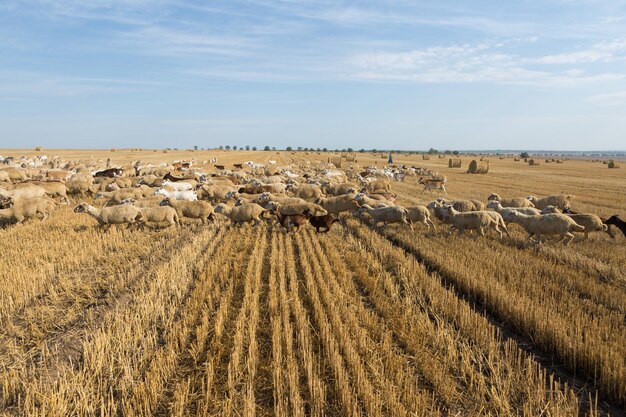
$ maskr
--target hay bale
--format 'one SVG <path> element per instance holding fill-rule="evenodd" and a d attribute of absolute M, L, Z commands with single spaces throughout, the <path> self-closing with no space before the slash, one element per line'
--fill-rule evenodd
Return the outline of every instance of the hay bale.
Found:
<path fill-rule="evenodd" d="M 39 146 L 37 147 L 35 147 L 35 151 L 40 152 L 44 149 L 43 148 Z"/>
<path fill-rule="evenodd" d="M 461 166 L 461 162 L 462 162 L 460 158 L 450 158 L 449 161 L 449 168 L 460 168 Z"/>
<path fill-rule="evenodd" d="M 422 159 L 425 160 L 430 160 L 430 155 L 426 154 L 422 154 Z"/>
<path fill-rule="evenodd" d="M 551 163 L 552 161 L 548 159 L 547 160 L 546 158 L 545 163 Z"/>
<path fill-rule="evenodd" d="M 472 160 L 470 164 L 467 172 L 473 174 L 484 174 L 488 173 L 489 169 L 489 165 L 488 161 L 480 161 Z"/>
<path fill-rule="evenodd" d="M 535 161 L 534 159 L 530 159 L 528 162 L 528 163 L 530 166 L 534 166 L 539 165 L 539 161 Z"/>
<path fill-rule="evenodd" d="M 518 158 L 514 158 L 514 162 L 518 162 L 521 160 Z"/>
<path fill-rule="evenodd" d="M 438 155 L 439 160 L 440 159 L 444 159 L 446 157 L 443 155 Z"/>
<path fill-rule="evenodd" d="M 621 168 L 620 167 L 620 163 L 612 160 L 608 163 L 608 168 L 613 169 Z"/>

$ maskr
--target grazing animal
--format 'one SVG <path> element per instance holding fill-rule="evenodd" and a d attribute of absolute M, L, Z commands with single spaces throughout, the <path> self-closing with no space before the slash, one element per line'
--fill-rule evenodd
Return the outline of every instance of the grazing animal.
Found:
<path fill-rule="evenodd" d="M 141 219 L 142 215 L 139 209 L 130 204 L 126 204 L 110 207 L 104 207 L 99 209 L 86 203 L 82 203 L 74 208 L 74 213 L 85 213 L 90 215 L 96 219 L 101 227 L 108 230 L 112 224 L 125 224 L 132 225 Z"/>
<path fill-rule="evenodd" d="M 482 211 L 459 212 L 449 205 L 444 206 L 444 211 L 447 215 L 448 221 L 451 224 L 450 233 L 455 229 L 459 231 L 459 234 L 463 234 L 465 230 L 476 230 L 480 236 L 484 236 L 485 232 L 485 229 L 492 228 L 502 237 L 502 233 L 499 227 L 501 225 L 499 221 L 490 214 L 490 212 Z"/>
<path fill-rule="evenodd" d="M 279 210 L 275 210 L 273 213 L 277 218 L 281 226 L 285 228 L 287 232 L 289 232 L 294 229 L 297 232 L 301 226 L 307 223 L 311 217 L 311 216 L 307 209 L 304 213 L 300 214 L 292 214 L 288 215 L 282 214 Z"/>
<path fill-rule="evenodd" d="M 532 202 L 537 209 L 541 210 L 549 206 L 554 206 L 560 209 L 564 209 L 565 207 L 569 206 L 571 201 L 575 197 L 571 195 L 565 195 L 561 194 L 559 195 L 555 195 L 547 196 L 542 198 L 538 198 L 534 196 L 528 196 L 527 199 Z"/>
<path fill-rule="evenodd" d="M 0 222 L 14 222 L 20 224 L 26 220 L 41 215 L 43 220 L 47 219 L 50 214 L 54 209 L 55 205 L 53 201 L 46 198 L 36 198 L 25 200 L 14 201 L 10 197 L 8 203 L 13 205 L 8 208 L 0 209 Z"/>
<path fill-rule="evenodd" d="M 320 233 L 325 233 L 329 232 L 333 224 L 339 220 L 332 215 L 327 215 L 325 216 L 314 216 L 309 218 L 309 222 L 312 226 L 316 228 L 316 232 L 319 233 L 321 228 L 327 229 Z"/>
<path fill-rule="evenodd" d="M 160 206 L 169 206 L 175 209 L 180 218 L 185 217 L 189 218 L 200 219 L 205 224 L 209 221 L 213 221 L 215 218 L 214 209 L 212 205 L 205 201 L 184 201 L 171 198 L 166 198 L 160 202 Z"/>
<path fill-rule="evenodd" d="M 517 212 L 512 212 L 507 215 L 507 219 L 519 224 L 529 233 L 529 237 L 532 241 L 533 236 L 537 238 L 537 243 L 542 244 L 542 235 L 556 234 L 561 236 L 558 242 L 563 241 L 564 245 L 568 245 L 574 237 L 573 232 L 584 232 L 584 226 L 579 225 L 571 218 L 563 214 L 559 213 L 539 215 L 527 215 Z"/>
<path fill-rule="evenodd" d="M 594 214 L 579 214 L 563 213 L 574 220 L 578 224 L 584 227 L 584 233 L 585 239 L 589 239 L 588 238 L 589 233 L 596 231 L 601 231 L 608 232 L 608 225 L 604 224 L 602 220 L 598 216 Z M 548 206 L 542 210 L 541 213 L 542 214 L 560 213 L 559 209 L 553 206 Z"/>
<path fill-rule="evenodd" d="M 506 198 L 501 198 L 497 193 L 492 193 L 488 198 L 488 202 L 495 201 L 500 202 L 501 206 L 504 207 L 522 208 L 523 207 L 534 207 L 534 204 L 527 198 L 520 197 Z"/>
<path fill-rule="evenodd" d="M 609 225 L 613 225 L 617 227 L 623 234 L 625 237 L 626 235 L 626 222 L 624 222 L 618 215 L 614 215 L 610 217 L 605 221 L 605 224 Z"/>
<path fill-rule="evenodd" d="M 362 216 L 365 212 L 370 216 L 372 225 L 376 228 L 380 222 L 385 226 L 389 223 L 403 223 L 411 226 L 407 218 L 408 211 L 406 208 L 398 206 L 388 207 L 374 208 L 366 204 L 364 204 L 356 213 Z"/>
<path fill-rule="evenodd" d="M 261 222 L 264 215 L 268 210 L 255 203 L 248 203 L 240 206 L 230 207 L 220 202 L 215 208 L 215 212 L 223 215 L 227 217 L 235 224 L 242 224 L 248 222 L 254 222 L 256 226 Z"/>
<path fill-rule="evenodd" d="M 189 190 L 185 191 L 169 191 L 162 188 L 155 191 L 154 195 L 162 195 L 168 198 L 174 198 L 180 200 L 192 201 L 196 201 L 198 198 L 197 194 L 193 191 Z"/>
<path fill-rule="evenodd" d="M 119 168 L 110 168 L 101 171 L 97 171 L 94 175 L 94 177 L 105 177 L 112 178 L 120 176 L 122 176 L 123 172 L 123 170 Z"/>
<path fill-rule="evenodd" d="M 431 192 L 432 194 L 432 190 L 442 190 L 446 196 L 447 192 L 445 188 L 445 181 L 441 180 L 437 180 L 421 177 L 418 182 L 420 184 L 424 185 L 424 189 L 422 190 L 422 194 L 423 193 L 427 190 Z"/>

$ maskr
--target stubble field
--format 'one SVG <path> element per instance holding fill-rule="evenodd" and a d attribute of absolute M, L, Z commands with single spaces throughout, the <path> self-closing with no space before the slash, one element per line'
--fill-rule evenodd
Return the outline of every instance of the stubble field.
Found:
<path fill-rule="evenodd" d="M 310 225 L 290 235 L 264 225 L 235 227 L 222 219 L 208 226 L 191 224 L 159 231 L 116 228 L 101 232 L 92 218 L 71 212 L 75 204 L 58 208 L 49 220 L 0 229 L 0 415 L 7 416 L 474 416 L 530 416 L 623 415 L 626 399 L 626 237 L 593 233 L 587 242 L 578 237 L 570 246 L 531 243 L 519 225 L 510 226 L 512 238 L 449 235 L 445 225 L 429 232 L 422 226 L 389 225 L 381 231 L 348 214 L 328 234 L 317 234 Z M 470 157 L 462 157 L 463 169 L 447 169 L 447 159 L 397 155 L 394 163 L 426 167 L 447 175 L 449 197 L 485 199 L 492 191 L 504 196 L 574 194 L 573 208 L 607 217 L 617 213 L 626 218 L 626 169 L 608 169 L 602 162 L 570 161 L 533 166 L 492 156 L 488 175 L 465 174 Z M 327 162 L 328 154 L 275 152 L 140 152 L 118 151 L 49 151 L 66 159 L 111 159 L 116 164 L 138 159 L 147 162 L 218 158 L 219 164 L 274 160 L 280 165 Z M 400 205 L 425 204 L 440 195 L 423 194 L 415 176 L 391 184 Z M 386 165 L 386 157 L 357 153 L 358 166 Z M 0 154 L 28 155 L 27 151 L 1 150 Z"/>

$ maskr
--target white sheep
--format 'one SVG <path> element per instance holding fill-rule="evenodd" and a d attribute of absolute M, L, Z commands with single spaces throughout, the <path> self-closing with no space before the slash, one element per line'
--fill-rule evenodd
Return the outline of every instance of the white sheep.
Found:
<path fill-rule="evenodd" d="M 35 185 L 29 184 L 23 185 L 12 190 L 8 190 L 0 189 L 0 196 L 6 198 L 11 197 L 16 200 L 21 199 L 27 199 L 40 198 L 46 196 L 46 190 L 41 187 Z"/>
<path fill-rule="evenodd" d="M 388 207 L 392 207 L 396 205 L 394 203 L 385 199 L 380 199 L 374 198 L 363 193 L 358 193 L 354 199 L 360 207 L 361 206 L 368 205 L 375 208 Z"/>
<path fill-rule="evenodd" d="M 385 227 L 388 223 L 403 223 L 411 226 L 407 218 L 408 211 L 406 208 L 398 206 L 374 208 L 364 203 L 358 211 L 357 214 L 362 216 L 365 212 L 370 216 L 372 225 L 376 227 L 381 221 Z"/>
<path fill-rule="evenodd" d="M 316 200 L 315 203 L 319 205 L 325 209 L 329 214 L 337 214 L 346 211 L 351 211 L 355 210 L 359 208 L 359 204 L 355 200 L 356 194 L 347 194 L 328 198 L 321 198 Z"/>
<path fill-rule="evenodd" d="M 14 222 L 19 224 L 28 219 L 41 215 L 43 220 L 47 219 L 50 214 L 54 209 L 55 205 L 53 201 L 46 198 L 35 198 L 31 199 L 14 201 L 12 197 L 9 197 L 9 202 L 14 204 L 10 207 L 5 209 L 0 209 L 0 222 Z"/>
<path fill-rule="evenodd" d="M 459 234 L 463 234 L 465 230 L 476 230 L 480 236 L 484 236 L 486 228 L 493 228 L 499 235 L 502 239 L 502 231 L 498 228 L 501 224 L 500 221 L 489 212 L 483 211 L 459 212 L 451 206 L 444 206 L 443 209 L 447 216 L 447 222 L 451 224 L 450 233 L 454 230 L 459 230 Z"/>
<path fill-rule="evenodd" d="M 497 193 L 492 193 L 488 198 L 489 202 L 495 201 L 499 202 L 504 207 L 518 208 L 529 207 L 535 207 L 533 203 L 527 198 L 520 197 L 506 198 L 501 198 Z"/>
<path fill-rule="evenodd" d="M 169 206 L 176 210 L 180 218 L 184 217 L 188 218 L 201 219 L 202 222 L 206 224 L 209 220 L 213 221 L 215 217 L 213 205 L 205 201 L 184 201 L 166 198 L 159 204 Z"/>
<path fill-rule="evenodd" d="M 574 196 L 560 194 L 556 195 L 547 196 L 542 198 L 538 198 L 534 196 L 528 196 L 527 199 L 533 203 L 535 207 L 541 210 L 548 206 L 555 206 L 561 209 L 569 206 L 572 199 L 574 199 Z"/>
<path fill-rule="evenodd" d="M 196 193 L 190 190 L 184 191 L 170 191 L 160 188 L 153 193 L 156 195 L 160 195 L 164 196 L 168 198 L 174 198 L 178 200 L 193 201 L 197 201 L 198 197 Z"/>
<path fill-rule="evenodd" d="M 263 215 L 269 211 L 257 204 L 253 203 L 244 204 L 240 206 L 230 207 L 220 202 L 215 208 L 215 212 L 219 213 L 229 218 L 234 224 L 240 224 L 253 221 L 257 225 L 261 223 Z"/>
<path fill-rule="evenodd" d="M 524 214 L 533 215 L 537 215 L 542 213 L 539 210 L 533 207 L 503 207 L 500 201 L 493 200 L 488 203 L 487 208 L 493 209 L 504 217 L 507 214 L 513 211 L 519 212 Z"/>
<path fill-rule="evenodd" d="M 424 223 L 429 230 L 432 225 L 433 229 L 436 229 L 434 222 L 430 219 L 430 213 L 427 207 L 420 205 L 416 205 L 418 206 L 407 207 L 407 220 L 412 223 Z"/>
<path fill-rule="evenodd" d="M 139 208 L 141 215 L 138 221 L 143 224 L 148 223 L 167 224 L 165 227 L 175 226 L 180 224 L 180 220 L 178 215 L 175 209 L 171 207 L 167 206 L 160 206 L 154 207 Z"/>
<path fill-rule="evenodd" d="M 101 227 L 107 229 L 114 224 L 122 224 L 126 223 L 130 225 L 135 223 L 140 220 L 142 215 L 139 209 L 130 204 L 126 204 L 110 207 L 104 207 L 99 209 L 86 203 L 80 203 L 74 210 L 75 213 L 85 213 L 90 215 L 96 219 Z"/>
<path fill-rule="evenodd" d="M 174 191 L 188 191 L 193 189 L 193 185 L 191 183 L 187 182 L 175 182 L 167 180 L 165 180 L 161 183 L 163 187 L 169 187 Z"/>
<path fill-rule="evenodd" d="M 566 215 L 559 213 L 541 215 L 527 215 L 514 211 L 506 215 L 507 219 L 521 225 L 529 234 L 529 238 L 537 237 L 537 241 L 540 245 L 542 242 L 541 236 L 544 235 L 556 234 L 561 236 L 558 242 L 562 241 L 567 246 L 575 236 L 571 232 L 583 232 L 585 228 Z"/>
<path fill-rule="evenodd" d="M 578 224 L 584 227 L 584 238 L 587 239 L 590 232 L 600 231 L 607 232 L 608 230 L 608 225 L 604 224 L 600 218 L 600 217 L 594 214 L 587 214 L 581 213 L 577 214 L 563 213 L 565 215 L 571 218 Z M 548 206 L 542 210 L 540 214 L 547 214 L 560 213 L 559 209 L 554 206 Z"/>

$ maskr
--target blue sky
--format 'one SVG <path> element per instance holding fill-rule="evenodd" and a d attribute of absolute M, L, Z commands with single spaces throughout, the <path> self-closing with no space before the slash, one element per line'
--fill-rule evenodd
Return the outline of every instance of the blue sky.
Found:
<path fill-rule="evenodd" d="M 227 1 L 139 0 L 0 0 L 0 147 L 212 147 L 220 145 L 293 146 L 413 149 L 511 149 L 626 150 L 626 1 L 557 0 L 483 1 L 309 1 L 231 0 Z"/>

